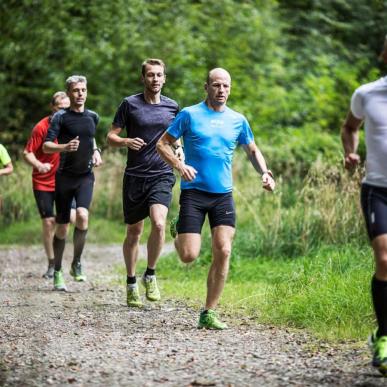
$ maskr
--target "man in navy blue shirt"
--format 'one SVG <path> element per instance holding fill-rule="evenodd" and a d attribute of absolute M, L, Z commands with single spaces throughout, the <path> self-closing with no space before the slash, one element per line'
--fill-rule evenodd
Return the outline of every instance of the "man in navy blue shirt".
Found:
<path fill-rule="evenodd" d="M 151 222 L 151 230 L 147 245 L 147 268 L 141 279 L 146 291 L 146 298 L 150 301 L 159 301 L 160 295 L 155 274 L 156 265 L 165 239 L 165 223 L 172 196 L 172 190 L 175 180 L 172 168 L 161 159 L 156 150 L 156 143 L 175 117 L 178 111 L 178 104 L 173 100 L 160 94 L 166 79 L 165 64 L 159 59 L 147 59 L 142 65 L 142 79 L 144 86 L 144 92 L 124 98 L 117 110 L 107 140 L 110 146 L 127 147 L 127 161 L 123 181 L 123 206 L 125 222 L 128 226 L 123 246 L 123 250 L 127 273 L 127 305 L 131 307 L 139 307 L 143 306 L 139 293 L 136 277 L 136 266 L 139 250 L 139 242 L 144 226 L 144 219 L 149 217 Z M 126 137 L 119 137 L 122 129 L 126 129 Z"/>
<path fill-rule="evenodd" d="M 98 167 L 102 162 L 100 151 L 96 146 L 95 138 L 96 128 L 99 118 L 96 113 L 85 108 L 85 104 L 87 96 L 87 79 L 83 76 L 73 75 L 66 80 L 66 88 L 70 101 L 70 107 L 57 112 L 52 118 L 43 148 L 44 153 L 60 152 L 60 162 L 55 181 L 56 229 L 53 243 L 54 253 L 54 290 L 66 290 L 62 268 L 62 259 L 65 246 L 65 240 L 70 220 L 70 215 L 73 198 L 76 202 L 76 220 L 74 232 L 74 255 L 70 273 L 76 281 L 85 281 L 86 277 L 83 272 L 80 260 L 85 243 L 88 226 L 89 208 L 92 197 L 94 182 L 93 166 Z"/>

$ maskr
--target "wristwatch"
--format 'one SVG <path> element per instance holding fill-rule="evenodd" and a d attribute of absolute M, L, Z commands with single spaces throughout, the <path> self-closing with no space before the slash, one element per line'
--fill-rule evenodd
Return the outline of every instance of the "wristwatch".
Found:
<path fill-rule="evenodd" d="M 262 175 L 267 173 L 268 174 L 273 178 L 274 178 L 273 174 L 271 170 L 268 170 L 264 172 L 263 171 Z"/>

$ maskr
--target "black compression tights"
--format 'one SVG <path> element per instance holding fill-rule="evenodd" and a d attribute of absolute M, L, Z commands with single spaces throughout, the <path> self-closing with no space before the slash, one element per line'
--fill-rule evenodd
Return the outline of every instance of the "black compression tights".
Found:
<path fill-rule="evenodd" d="M 372 279 L 371 287 L 373 303 L 376 316 L 378 324 L 378 336 L 387 336 L 387 281 L 382 281 L 375 278 L 375 275 Z"/>

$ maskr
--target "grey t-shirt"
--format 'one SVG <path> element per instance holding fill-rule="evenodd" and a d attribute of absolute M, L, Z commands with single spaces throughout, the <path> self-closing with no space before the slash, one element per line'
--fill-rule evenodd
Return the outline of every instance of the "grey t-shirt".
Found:
<path fill-rule="evenodd" d="M 168 127 L 178 113 L 178 104 L 173 100 L 162 95 L 159 104 L 150 104 L 145 101 L 143 92 L 125 98 L 121 103 L 115 115 L 113 122 L 114 127 L 126 128 L 128 138 L 133 138 L 138 137 L 144 140 L 147 145 L 136 151 L 128 148 L 125 174 L 140 177 L 153 176 L 166 173 L 170 174 L 173 173 L 171 167 L 161 159 L 156 150 L 156 143 Z"/>
<path fill-rule="evenodd" d="M 359 119 L 364 119 L 365 124 L 366 146 L 367 155 L 366 160 L 366 174 L 364 182 L 371 185 L 382 187 L 387 187 L 387 76 L 374 82 L 368 83 L 361 86 L 354 92 L 351 102 L 351 110 L 354 116 Z"/>

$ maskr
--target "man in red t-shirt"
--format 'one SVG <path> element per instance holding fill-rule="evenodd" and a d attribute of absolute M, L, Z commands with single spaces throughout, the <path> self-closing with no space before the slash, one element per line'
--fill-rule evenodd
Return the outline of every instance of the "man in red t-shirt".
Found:
<path fill-rule="evenodd" d="M 42 236 L 44 248 L 48 259 L 48 268 L 46 272 L 43 276 L 45 278 L 53 278 L 54 266 L 53 238 L 55 230 L 54 202 L 55 192 L 55 177 L 56 171 L 59 165 L 59 153 L 47 154 L 42 151 L 42 146 L 46 137 L 48 129 L 50 125 L 51 116 L 56 112 L 62 109 L 69 107 L 70 101 L 66 93 L 62 91 L 58 91 L 53 96 L 51 102 L 52 115 L 45 117 L 34 126 L 30 137 L 24 150 L 24 160 L 33 167 L 32 177 L 33 189 L 36 202 L 42 221 Z M 75 211 L 72 211 L 72 224 L 75 216 Z"/>

